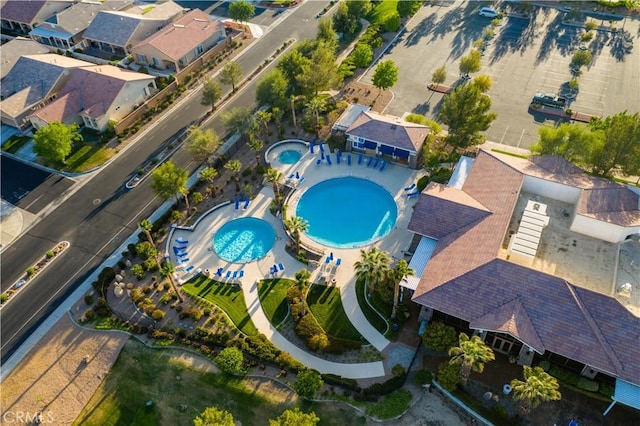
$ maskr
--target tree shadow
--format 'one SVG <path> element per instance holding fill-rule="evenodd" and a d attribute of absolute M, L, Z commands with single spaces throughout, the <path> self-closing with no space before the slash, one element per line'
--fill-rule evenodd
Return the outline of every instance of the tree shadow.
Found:
<path fill-rule="evenodd" d="M 595 64 L 596 59 L 602 52 L 603 48 L 611 42 L 611 35 L 607 32 L 601 31 L 597 31 L 596 35 L 589 45 L 589 50 L 591 51 L 593 60 L 592 59 L 592 64 Z"/>
<path fill-rule="evenodd" d="M 411 112 L 417 114 L 425 115 L 430 112 L 431 107 L 428 101 L 419 104 L 414 107 Z"/>
<path fill-rule="evenodd" d="M 524 52 L 533 42 L 535 38 L 535 19 L 510 18 L 504 27 L 500 30 L 500 34 L 495 41 L 495 47 L 491 57 L 492 64 L 501 59 L 505 54 L 519 51 Z"/>
<path fill-rule="evenodd" d="M 457 32 L 451 44 L 451 52 L 448 58 L 456 58 L 462 55 L 474 42 L 480 38 L 487 24 L 486 19 L 479 19 L 476 12 L 480 7 L 478 3 L 472 2 L 467 2 L 463 12 L 465 18 L 461 25 L 465 27 Z"/>
<path fill-rule="evenodd" d="M 444 14 L 437 24 L 432 28 L 431 33 L 431 38 L 429 42 L 433 42 L 437 39 L 442 39 L 449 33 L 457 28 L 457 27 L 462 25 L 464 20 L 466 13 L 460 6 L 456 8 L 451 10 Z M 425 34 L 427 32 L 425 27 Z"/>
<path fill-rule="evenodd" d="M 535 65 L 538 65 L 548 59 L 551 52 L 555 47 L 564 57 L 574 52 L 575 48 L 575 43 L 578 39 L 578 33 L 580 29 L 576 27 L 563 24 L 563 15 L 559 14 L 547 27 L 546 32 L 542 41 L 538 54 L 536 58 Z"/>
<path fill-rule="evenodd" d="M 618 62 L 622 62 L 626 59 L 624 58 L 631 53 L 633 49 L 633 38 L 629 31 L 622 29 L 617 32 L 609 41 L 608 45 L 609 44 L 611 48 L 611 54 Z"/>
<path fill-rule="evenodd" d="M 409 34 L 406 39 L 404 43 L 405 46 L 413 46 L 418 44 L 420 40 L 439 25 L 435 25 L 436 19 L 436 15 L 431 15 L 426 19 L 420 22 Z"/>

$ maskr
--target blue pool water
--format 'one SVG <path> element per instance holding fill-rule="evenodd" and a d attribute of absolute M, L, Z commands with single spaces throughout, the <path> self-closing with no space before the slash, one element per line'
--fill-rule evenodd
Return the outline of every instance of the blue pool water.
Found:
<path fill-rule="evenodd" d="M 414 350 L 401 346 L 391 346 L 387 352 L 387 367 L 390 371 L 396 364 L 399 364 L 407 370 L 410 365 L 411 361 L 414 355 Z"/>
<path fill-rule="evenodd" d="M 275 231 L 266 221 L 255 218 L 248 217 L 233 220 L 223 225 L 214 236 L 213 241 L 213 246 L 217 255 L 224 260 L 234 263 L 246 263 L 264 257 L 272 247 L 275 241 Z"/>
<path fill-rule="evenodd" d="M 279 161 L 282 163 L 287 164 L 293 164 L 297 162 L 301 157 L 302 156 L 301 152 L 300 152 L 296 150 L 286 150 L 281 152 L 278 156 Z"/>
<path fill-rule="evenodd" d="M 394 199 L 384 188 L 377 184 L 364 179 L 348 177 L 327 180 L 311 187 L 302 196 L 296 208 L 296 215 L 307 220 L 309 224 L 307 236 L 316 242 L 333 247 L 342 248 L 349 248 L 362 246 L 378 240 L 388 234 L 393 228 L 397 219 L 397 209 Z"/>

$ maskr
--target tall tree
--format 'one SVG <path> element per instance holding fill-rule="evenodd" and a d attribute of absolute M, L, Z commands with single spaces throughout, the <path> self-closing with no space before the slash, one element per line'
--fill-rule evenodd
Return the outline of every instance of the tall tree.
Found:
<path fill-rule="evenodd" d="M 249 143 L 248 144 L 250 148 L 254 153 L 255 154 L 256 164 L 259 165 L 261 164 L 260 157 L 260 153 L 263 148 L 264 144 L 263 143 L 259 138 L 254 137 L 250 137 Z"/>
<path fill-rule="evenodd" d="M 397 8 L 398 13 L 402 18 L 412 16 L 419 11 L 422 6 L 423 2 L 420 0 L 404 0 L 402 1 L 398 1 Z"/>
<path fill-rule="evenodd" d="M 151 221 L 147 219 L 142 219 L 138 224 L 138 225 L 143 231 L 149 243 L 150 243 L 155 249 L 156 245 L 152 236 L 151 231 L 153 229 L 153 225 Z"/>
<path fill-rule="evenodd" d="M 472 49 L 469 54 L 460 58 L 459 70 L 461 74 L 466 75 L 470 73 L 476 72 L 481 69 L 481 55 L 480 51 L 476 49 Z"/>
<path fill-rule="evenodd" d="M 623 173 L 632 176 L 640 175 L 640 112 L 630 115 L 626 111 L 594 121 L 589 125 L 594 131 L 601 132 L 601 136 L 594 145 L 590 160 L 594 172 L 603 176 L 609 176 L 616 167 L 620 167 Z"/>
<path fill-rule="evenodd" d="M 214 111 L 216 107 L 216 104 L 220 99 L 222 95 L 222 90 L 218 82 L 208 76 L 203 85 L 203 91 L 202 95 L 201 104 L 207 106 L 211 106 L 211 111 Z"/>
<path fill-rule="evenodd" d="M 240 81 L 242 77 L 243 73 L 243 69 L 238 63 L 234 61 L 230 61 L 224 66 L 220 72 L 219 78 L 222 83 L 232 86 L 232 92 L 236 92 L 236 86 Z"/>
<path fill-rule="evenodd" d="M 359 280 L 364 280 L 365 284 L 369 291 L 369 294 L 373 294 L 377 285 L 387 277 L 389 270 L 389 265 L 390 261 L 389 257 L 385 252 L 381 251 L 375 247 L 371 247 L 367 252 L 363 249 L 360 250 L 360 260 L 354 263 L 354 269 Z"/>
<path fill-rule="evenodd" d="M 210 187 L 213 182 L 218 175 L 218 171 L 215 168 L 211 167 L 206 167 L 200 171 L 198 176 L 200 180 L 207 183 L 207 193 L 211 192 L 210 191 Z"/>
<path fill-rule="evenodd" d="M 314 125 L 316 136 L 317 138 L 319 135 L 319 131 L 321 123 L 320 120 L 320 114 L 325 110 L 326 104 L 325 99 L 317 96 L 311 99 L 306 105 L 307 111 L 313 116 L 314 120 Z"/>
<path fill-rule="evenodd" d="M 346 34 L 354 34 L 358 26 L 358 17 L 353 16 L 349 11 L 349 7 L 347 6 L 346 2 L 339 2 L 337 9 L 332 18 L 333 22 L 333 28 L 338 32 Z"/>
<path fill-rule="evenodd" d="M 256 91 L 256 100 L 260 106 L 271 105 L 272 107 L 285 108 L 288 102 L 287 91 L 288 82 L 283 73 L 280 69 L 273 69 L 258 81 Z"/>
<path fill-rule="evenodd" d="M 355 48 L 351 56 L 353 60 L 353 64 L 358 68 L 364 68 L 369 66 L 373 60 L 373 51 L 370 45 L 366 43 L 358 43 Z"/>
<path fill-rule="evenodd" d="M 204 130 L 195 126 L 193 126 L 188 129 L 188 138 L 185 144 L 185 148 L 197 162 L 208 162 L 210 161 L 221 144 L 221 141 L 217 134 L 211 129 Z"/>
<path fill-rule="evenodd" d="M 380 94 L 382 90 L 386 90 L 394 86 L 398 79 L 398 68 L 395 64 L 393 60 L 387 60 L 379 63 L 376 68 L 373 75 L 372 79 L 373 85 L 379 89 Z"/>
<path fill-rule="evenodd" d="M 317 96 L 318 92 L 330 89 L 339 85 L 342 81 L 342 75 L 338 72 L 338 68 L 335 55 L 331 49 L 323 43 L 318 43 L 317 47 L 311 56 L 311 61 L 302 67 L 301 73 L 296 76 L 296 80 L 302 92 L 306 96 Z"/>
<path fill-rule="evenodd" d="M 447 74 L 446 67 L 443 65 L 435 70 L 432 74 L 432 76 L 431 81 L 435 84 L 442 84 L 446 80 Z"/>
<path fill-rule="evenodd" d="M 65 160 L 70 155 L 74 142 L 80 142 L 83 140 L 82 136 L 78 131 L 78 127 L 76 124 L 66 125 L 60 122 L 51 122 L 48 126 L 42 127 L 36 131 L 33 138 L 34 144 L 34 152 L 47 160 L 52 162 L 65 164 Z"/>
<path fill-rule="evenodd" d="M 297 82 L 296 77 L 303 73 L 303 69 L 309 67 L 312 63 L 310 59 L 306 57 L 296 48 L 290 52 L 283 55 L 277 66 L 282 72 L 288 83 L 288 95 L 297 95 L 301 94 L 301 87 Z"/>
<path fill-rule="evenodd" d="M 289 232 L 293 235 L 296 242 L 296 253 L 298 253 L 300 249 L 300 238 L 301 234 L 307 232 L 309 224 L 306 219 L 298 216 L 294 216 L 285 220 L 285 225 Z"/>
<path fill-rule="evenodd" d="M 306 399 L 310 399 L 314 397 L 318 391 L 322 388 L 323 382 L 321 375 L 317 371 L 310 369 L 305 369 L 300 371 L 293 386 L 297 394 Z"/>
<path fill-rule="evenodd" d="M 246 107 L 238 107 L 224 112 L 221 117 L 222 122 L 227 131 L 232 134 L 237 133 L 244 139 L 250 134 L 252 129 L 254 126 L 254 116 L 250 108 Z"/>
<path fill-rule="evenodd" d="M 449 133 L 446 139 L 447 143 L 455 147 L 464 148 L 484 142 L 485 138 L 480 132 L 487 130 L 492 122 L 498 116 L 494 113 L 489 112 L 491 105 L 491 99 L 482 93 L 479 87 L 473 83 L 468 83 L 459 86 L 450 94 L 444 97 L 441 109 L 439 115 L 440 121 L 449 126 Z"/>
<path fill-rule="evenodd" d="M 531 409 L 536 408 L 541 402 L 549 401 L 560 400 L 561 396 L 557 379 L 551 376 L 540 367 L 532 368 L 528 366 L 523 366 L 523 371 L 524 381 L 513 379 L 511 383 L 514 400 L 521 401 L 521 409 L 524 414 L 528 413 Z"/>
<path fill-rule="evenodd" d="M 576 164 L 587 165 L 599 135 L 588 127 L 580 124 L 564 123 L 557 127 L 543 126 L 538 129 L 539 137 L 538 142 L 530 148 L 534 154 L 543 155 L 559 155 L 567 160 Z"/>
<path fill-rule="evenodd" d="M 188 210 L 189 206 L 187 197 L 188 191 L 187 185 L 188 175 L 188 171 L 180 168 L 171 160 L 168 160 L 153 171 L 151 176 L 152 178 L 151 187 L 155 194 L 166 200 L 175 196 L 177 201 L 179 201 L 179 195 L 184 195 L 185 202 Z"/>
<path fill-rule="evenodd" d="M 495 359 L 494 351 L 478 336 L 472 336 L 470 339 L 466 333 L 460 333 L 459 338 L 459 345 L 449 348 L 449 355 L 452 356 L 450 363 L 456 365 L 460 365 L 460 372 L 461 382 L 466 385 L 472 371 L 480 373 L 484 370 L 484 365 L 488 362 Z"/>
<path fill-rule="evenodd" d="M 255 113 L 255 118 L 256 124 L 260 130 L 263 139 L 267 140 L 268 134 L 268 126 L 271 121 L 272 117 L 272 113 L 268 111 L 264 110 L 260 110 Z"/>
<path fill-rule="evenodd" d="M 265 173 L 265 177 L 267 181 L 272 184 L 274 193 L 277 201 L 280 197 L 280 191 L 279 184 L 283 177 L 283 173 L 277 169 L 269 167 Z"/>
<path fill-rule="evenodd" d="M 250 2 L 243 0 L 240 0 L 229 3 L 228 13 L 229 17 L 234 20 L 241 23 L 241 24 L 247 22 L 254 16 L 255 12 L 255 8 L 252 2 Z"/>
<path fill-rule="evenodd" d="M 333 27 L 332 19 L 328 17 L 322 17 L 318 22 L 318 29 L 316 39 L 317 40 L 322 42 L 334 52 L 338 44 L 338 36 L 336 32 Z"/>
<path fill-rule="evenodd" d="M 207 407 L 200 415 L 196 417 L 193 421 L 194 426 L 234 426 L 235 422 L 233 417 L 231 413 L 227 411 L 221 410 L 216 407 Z"/>
<path fill-rule="evenodd" d="M 392 311 L 391 317 L 395 319 L 397 315 L 399 299 L 400 289 L 400 282 L 404 277 L 413 276 L 415 275 L 415 271 L 409 267 L 408 263 L 404 259 L 400 259 L 389 273 L 390 279 L 392 279 L 394 284 L 393 306 Z"/>
<path fill-rule="evenodd" d="M 275 106 L 271 109 L 272 117 L 278 129 L 279 134 L 282 130 L 282 119 L 284 115 L 284 109 L 279 107 Z"/>
<path fill-rule="evenodd" d="M 297 407 L 286 410 L 279 416 L 275 419 L 269 419 L 269 426 L 316 426 L 320 420 L 314 412 L 307 413 L 303 412 Z"/>
<path fill-rule="evenodd" d="M 240 192 L 240 172 L 242 168 L 242 164 L 241 161 L 236 159 L 237 160 L 231 160 L 227 162 L 223 167 L 228 170 L 232 173 L 233 178 L 235 182 L 235 188 L 236 192 Z"/>
<path fill-rule="evenodd" d="M 473 79 L 473 83 L 479 88 L 481 92 L 485 93 L 492 87 L 493 83 L 491 77 L 487 75 L 478 75 Z"/>
<path fill-rule="evenodd" d="M 350 14 L 357 19 L 359 19 L 368 13 L 372 8 L 370 0 L 347 0 L 346 5 Z"/>

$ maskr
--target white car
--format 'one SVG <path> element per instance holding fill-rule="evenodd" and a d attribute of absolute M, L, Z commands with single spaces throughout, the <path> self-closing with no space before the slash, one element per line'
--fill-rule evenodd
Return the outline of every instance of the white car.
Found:
<path fill-rule="evenodd" d="M 498 16 L 498 12 L 494 9 L 490 7 L 482 7 L 479 12 L 479 15 L 485 17 L 494 18 Z"/>

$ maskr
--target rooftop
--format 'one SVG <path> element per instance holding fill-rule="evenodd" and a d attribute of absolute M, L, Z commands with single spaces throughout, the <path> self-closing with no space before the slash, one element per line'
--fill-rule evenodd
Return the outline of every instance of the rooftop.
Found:
<path fill-rule="evenodd" d="M 369 140 L 412 151 L 420 151 L 426 137 L 428 136 L 430 129 L 426 126 L 405 121 L 397 117 L 381 114 L 371 111 L 362 111 L 358 117 L 353 122 L 346 131 L 347 134 L 364 138 Z"/>
<path fill-rule="evenodd" d="M 44 28 L 74 35 L 86 29 L 99 11 L 104 10 L 119 10 L 131 4 L 131 0 L 111 0 L 104 2 L 82 2 L 76 3 L 62 11 L 53 15 L 37 26 L 34 32 L 39 28 Z"/>
<path fill-rule="evenodd" d="M 49 49 L 29 38 L 21 37 L 16 38 L 3 44 L 0 50 L 0 79 L 3 79 L 9 72 L 17 62 L 21 56 L 26 55 L 49 53 Z"/>

